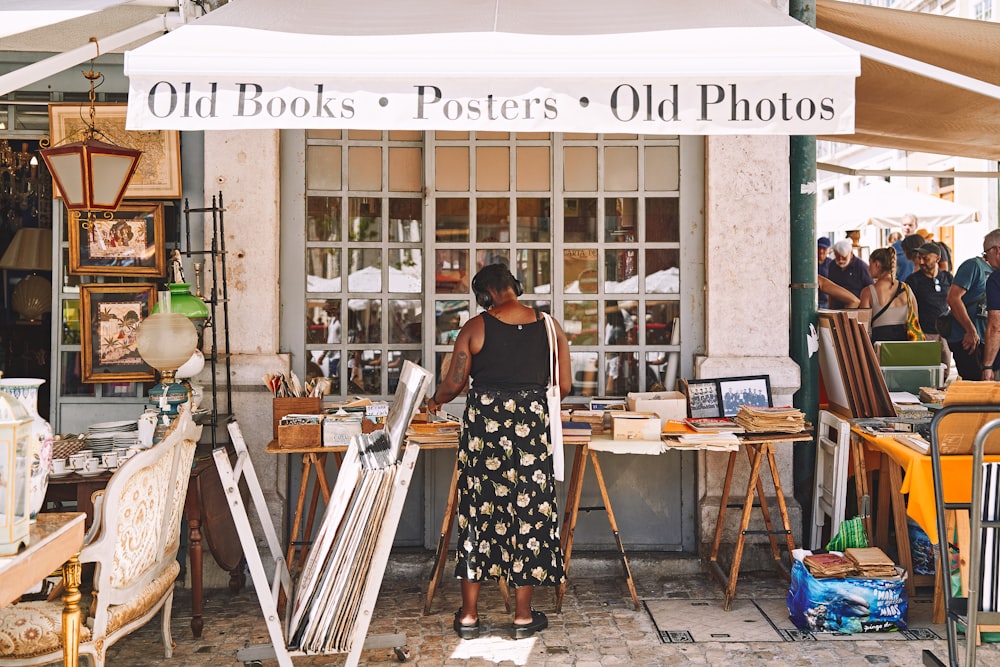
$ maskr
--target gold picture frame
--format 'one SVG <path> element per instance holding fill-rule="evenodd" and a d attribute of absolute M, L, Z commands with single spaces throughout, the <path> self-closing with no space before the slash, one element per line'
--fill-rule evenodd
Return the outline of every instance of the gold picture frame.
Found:
<path fill-rule="evenodd" d="M 69 211 L 68 239 L 69 243 L 69 260 L 68 272 L 72 275 L 110 275 L 151 277 L 162 278 L 166 272 L 166 258 L 164 233 L 164 204 L 157 202 L 125 202 L 115 211 L 96 217 L 85 230 L 78 220 L 80 211 Z"/>
<path fill-rule="evenodd" d="M 125 131 L 127 104 L 96 104 L 94 126 L 99 132 L 97 139 L 143 151 L 136 171 L 124 197 L 129 199 L 158 198 L 179 199 L 182 195 L 179 130 L 153 130 Z M 89 123 L 90 106 L 75 104 L 51 104 L 49 108 L 50 145 L 82 140 L 84 131 Z M 60 197 L 57 187 L 55 197 Z"/>
<path fill-rule="evenodd" d="M 155 371 L 139 356 L 135 335 L 138 325 L 150 315 L 156 299 L 156 285 L 152 283 L 92 283 L 81 285 L 81 341 L 82 381 L 86 383 L 115 382 L 119 381 L 142 382 L 155 380 Z"/>

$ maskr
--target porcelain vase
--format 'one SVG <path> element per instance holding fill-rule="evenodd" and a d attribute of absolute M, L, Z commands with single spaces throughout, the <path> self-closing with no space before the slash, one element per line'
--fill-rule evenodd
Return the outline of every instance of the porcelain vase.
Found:
<path fill-rule="evenodd" d="M 11 394 L 17 398 L 33 418 L 31 451 L 32 455 L 32 464 L 30 487 L 30 518 L 33 522 L 43 505 L 48 483 L 53 447 L 53 430 L 49 422 L 40 416 L 37 410 L 38 389 L 46 380 L 27 378 L 0 378 L 0 389 Z"/>

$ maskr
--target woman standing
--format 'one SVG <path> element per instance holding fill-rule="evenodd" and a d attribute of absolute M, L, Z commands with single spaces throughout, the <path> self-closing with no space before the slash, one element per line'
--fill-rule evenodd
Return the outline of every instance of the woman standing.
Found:
<path fill-rule="evenodd" d="M 462 581 L 462 606 L 455 614 L 453 628 L 462 639 L 479 637 L 478 596 L 482 580 L 504 578 L 515 590 L 516 609 L 510 632 L 515 639 L 526 638 L 548 626 L 546 615 L 530 607 L 534 586 L 559 586 L 565 578 L 559 535 L 548 420 L 546 405 L 545 393 L 549 380 L 549 345 L 544 321 L 536 310 L 518 303 L 523 288 L 504 264 L 493 264 L 483 268 L 471 282 L 478 304 L 487 311 L 469 320 L 458 333 L 449 370 L 426 406 L 432 413 L 459 394 L 471 374 L 472 386 L 468 392 L 458 452 L 459 477 L 457 575 Z M 572 385 L 568 342 L 561 327 L 556 323 L 560 376 L 557 380 L 564 398 Z"/>
<path fill-rule="evenodd" d="M 869 270 L 874 284 L 863 289 L 860 299 L 860 307 L 872 309 L 871 336 L 873 342 L 886 341 L 907 341 L 906 323 L 911 307 L 916 315 L 916 301 L 906 284 L 896 279 L 896 254 L 894 248 L 881 248 L 872 252 L 869 258 Z"/>

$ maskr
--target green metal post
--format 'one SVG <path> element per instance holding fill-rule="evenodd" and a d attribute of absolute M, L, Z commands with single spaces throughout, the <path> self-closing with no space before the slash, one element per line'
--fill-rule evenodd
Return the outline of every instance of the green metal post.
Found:
<path fill-rule="evenodd" d="M 789 156 L 791 281 L 790 292 L 790 356 L 800 367 L 801 385 L 794 397 L 794 405 L 803 411 L 807 419 L 816 425 L 818 412 L 818 355 L 809 353 L 809 337 L 816 333 L 817 309 L 816 208 L 816 141 L 814 136 L 791 136 Z M 811 509 L 815 460 L 815 443 L 796 443 L 793 450 L 793 493 L 802 508 L 804 541 L 809 539 L 810 522 L 805 520 Z M 789 15 L 813 28 L 816 24 L 815 4 L 813 0 L 789 0 Z"/>

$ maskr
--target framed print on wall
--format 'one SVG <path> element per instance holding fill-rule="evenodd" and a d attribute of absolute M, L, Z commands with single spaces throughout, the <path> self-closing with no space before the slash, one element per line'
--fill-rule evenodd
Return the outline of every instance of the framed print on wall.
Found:
<path fill-rule="evenodd" d="M 769 375 L 722 378 L 717 380 L 723 408 L 723 416 L 734 417 L 739 411 L 740 406 L 747 405 L 755 407 L 772 407 L 771 389 L 769 383 Z"/>
<path fill-rule="evenodd" d="M 150 313 L 155 302 L 156 288 L 155 283 L 113 284 L 81 284 L 81 342 L 82 382 L 90 383 L 122 381 L 137 382 L 152 381 L 155 377 L 155 371 L 139 355 L 136 342 L 136 331 L 139 325 Z"/>
<path fill-rule="evenodd" d="M 79 211 L 69 211 L 68 235 L 69 239 L 69 263 L 68 272 L 73 275 L 116 275 L 154 277 L 164 277 L 166 270 L 164 227 L 164 207 L 162 203 L 128 202 L 122 204 L 117 211 L 109 212 L 92 220 L 88 228 L 84 229 L 78 220 Z"/>
<path fill-rule="evenodd" d="M 127 104 L 95 104 L 95 128 L 100 132 L 96 139 L 144 151 L 125 195 L 126 199 L 165 198 L 177 199 L 182 197 L 179 130 L 151 130 L 125 131 L 125 124 Z M 89 123 L 90 105 L 68 104 L 54 104 L 49 106 L 49 119 L 50 147 L 61 143 L 82 140 L 84 131 Z M 55 196 L 60 196 L 56 187 Z"/>

